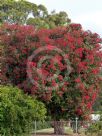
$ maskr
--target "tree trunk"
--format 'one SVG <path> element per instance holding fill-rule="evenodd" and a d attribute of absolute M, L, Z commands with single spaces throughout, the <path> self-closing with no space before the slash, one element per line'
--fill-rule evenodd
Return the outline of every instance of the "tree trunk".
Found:
<path fill-rule="evenodd" d="M 64 133 L 64 122 L 62 121 L 54 121 L 54 134 L 59 135 L 63 135 Z"/>

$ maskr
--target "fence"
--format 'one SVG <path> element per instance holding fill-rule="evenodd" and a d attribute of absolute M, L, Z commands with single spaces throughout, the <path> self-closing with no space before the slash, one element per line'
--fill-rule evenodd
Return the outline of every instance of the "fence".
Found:
<path fill-rule="evenodd" d="M 64 126 L 64 133 L 67 134 L 79 133 L 83 133 L 84 133 L 84 135 L 87 130 L 91 125 L 96 123 L 96 121 L 89 121 L 91 122 L 85 121 L 79 121 L 77 117 L 75 120 L 63 121 L 56 121 L 57 130 L 62 129 L 61 127 Z M 34 121 L 33 127 L 32 134 L 36 136 L 36 135 L 41 134 L 45 134 L 43 135 L 48 134 L 52 134 L 54 133 L 54 129 L 55 121 Z M 100 120 L 101 124 L 102 124 L 102 123 Z"/>

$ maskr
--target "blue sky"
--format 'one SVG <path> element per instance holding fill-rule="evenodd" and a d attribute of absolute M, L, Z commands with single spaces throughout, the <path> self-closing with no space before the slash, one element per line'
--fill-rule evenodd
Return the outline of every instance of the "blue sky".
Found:
<path fill-rule="evenodd" d="M 56 12 L 63 11 L 67 12 L 69 17 L 72 21 L 72 22 L 76 23 L 80 23 L 83 27 L 84 30 L 91 30 L 92 32 L 96 32 L 101 35 L 102 38 L 102 0 L 28 0 L 28 1 L 38 4 L 42 4 L 46 6 L 49 12 L 53 10 L 56 10 Z"/>

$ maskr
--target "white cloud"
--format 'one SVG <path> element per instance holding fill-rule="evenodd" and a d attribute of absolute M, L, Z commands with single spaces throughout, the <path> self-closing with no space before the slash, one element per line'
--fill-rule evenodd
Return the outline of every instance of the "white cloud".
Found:
<path fill-rule="evenodd" d="M 95 11 L 82 14 L 80 14 L 75 17 L 73 17 L 72 21 L 77 23 L 81 23 L 85 29 L 91 29 L 92 31 L 96 31 L 96 29 L 98 33 L 102 35 L 102 16 L 101 18 L 102 14 L 102 10 L 98 11 Z"/>
<path fill-rule="evenodd" d="M 102 20 L 101 15 L 102 17 L 102 11 L 96 11 L 92 12 L 89 12 L 84 14 L 80 14 L 80 15 L 74 18 L 74 20 L 79 21 L 81 20 L 83 22 L 94 22 L 96 24 L 101 26 L 102 28 Z"/>

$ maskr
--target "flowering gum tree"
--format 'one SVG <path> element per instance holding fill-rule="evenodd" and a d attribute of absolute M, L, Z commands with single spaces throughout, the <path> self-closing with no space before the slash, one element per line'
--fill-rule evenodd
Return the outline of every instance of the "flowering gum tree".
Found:
<path fill-rule="evenodd" d="M 5 63 L 5 67 L 3 67 L 2 72 L 8 80 L 11 83 L 21 88 L 27 93 L 32 95 L 37 96 L 37 98 L 45 103 L 49 114 L 52 118 L 54 120 L 73 118 L 77 116 L 80 119 L 87 119 L 92 111 L 92 107 L 100 89 L 99 85 L 101 81 L 100 74 L 100 68 L 102 65 L 102 55 L 101 44 L 102 40 L 98 34 L 83 30 L 80 24 L 71 24 L 67 27 L 60 27 L 55 29 L 47 30 L 49 29 L 44 29 L 37 31 L 31 26 L 10 25 L 6 24 L 1 27 L 0 32 L 0 37 L 1 43 L 4 47 L 5 53 L 3 63 Z M 63 132 L 59 132 L 60 134 Z"/>

